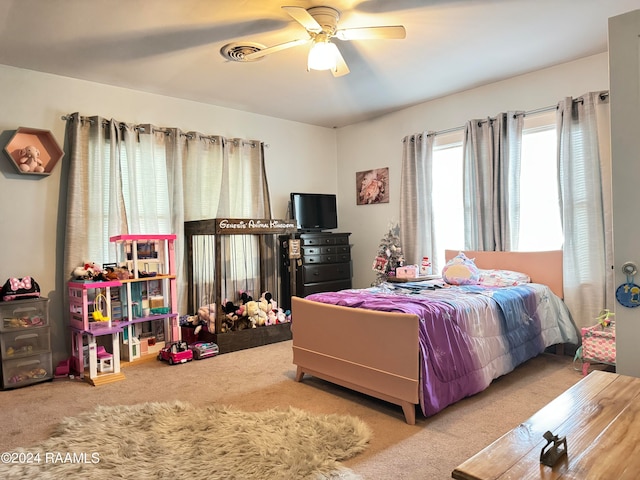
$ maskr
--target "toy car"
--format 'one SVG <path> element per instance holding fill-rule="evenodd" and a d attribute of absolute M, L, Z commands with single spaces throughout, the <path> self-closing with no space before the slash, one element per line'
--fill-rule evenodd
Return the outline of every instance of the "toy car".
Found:
<path fill-rule="evenodd" d="M 159 351 L 158 356 L 158 360 L 168 361 L 171 366 L 178 363 L 185 363 L 193 360 L 193 353 L 186 342 L 182 341 L 175 342 L 171 342 Z"/>
<path fill-rule="evenodd" d="M 219 353 L 219 349 L 218 345 L 212 342 L 197 342 L 190 345 L 190 347 L 193 353 L 193 358 L 197 360 L 209 357 L 213 357 Z"/>

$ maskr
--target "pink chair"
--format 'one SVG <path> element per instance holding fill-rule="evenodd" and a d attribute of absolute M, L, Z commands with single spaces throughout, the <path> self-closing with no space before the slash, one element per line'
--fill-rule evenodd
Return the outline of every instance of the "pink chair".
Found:
<path fill-rule="evenodd" d="M 59 362 L 55 369 L 54 377 L 56 378 L 60 378 L 67 377 L 70 373 L 70 358 L 65 359 Z"/>
<path fill-rule="evenodd" d="M 104 346 L 98 346 L 96 352 L 98 363 L 98 372 L 103 373 L 113 372 L 113 356 L 111 353 L 107 352 Z"/>

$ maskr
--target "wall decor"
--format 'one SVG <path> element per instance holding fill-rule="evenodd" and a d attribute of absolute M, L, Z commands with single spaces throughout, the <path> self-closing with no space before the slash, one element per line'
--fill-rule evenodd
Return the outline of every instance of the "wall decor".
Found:
<path fill-rule="evenodd" d="M 357 205 L 362 205 L 384 203 L 389 203 L 389 189 L 388 185 L 389 177 L 389 168 L 385 167 L 366 171 L 356 172 L 356 185 Z"/>
<path fill-rule="evenodd" d="M 50 131 L 25 127 L 19 127 L 4 148 L 5 152 L 19 173 L 30 175 L 49 175 L 57 163 L 62 157 L 65 154 Z"/>

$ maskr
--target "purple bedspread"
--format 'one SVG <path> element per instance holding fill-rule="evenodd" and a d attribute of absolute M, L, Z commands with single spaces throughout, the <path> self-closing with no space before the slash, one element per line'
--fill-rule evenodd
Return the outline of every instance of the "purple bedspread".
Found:
<path fill-rule="evenodd" d="M 420 319 L 419 341 L 421 358 L 420 405 L 425 416 L 433 415 L 447 406 L 463 398 L 477 393 L 488 387 L 492 380 L 511 371 L 518 365 L 544 351 L 547 346 L 559 343 L 577 343 L 576 330 L 564 303 L 544 285 L 530 284 L 503 288 L 471 286 L 452 287 L 434 290 L 425 288 L 425 282 L 405 284 L 386 284 L 366 289 L 312 294 L 305 299 L 331 304 L 383 311 L 416 314 Z"/>

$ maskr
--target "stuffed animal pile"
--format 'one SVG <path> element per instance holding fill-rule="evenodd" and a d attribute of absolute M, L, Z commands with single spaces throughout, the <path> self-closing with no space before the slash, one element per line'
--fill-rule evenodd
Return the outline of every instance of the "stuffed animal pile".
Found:
<path fill-rule="evenodd" d="M 83 264 L 75 268 L 72 273 L 73 278 L 77 280 L 91 280 L 95 279 L 102 274 L 102 270 L 99 265 L 94 262 L 90 261 L 85 261 Z"/>
<path fill-rule="evenodd" d="M 270 292 L 264 292 L 258 300 L 254 300 L 252 296 L 247 292 L 241 291 L 239 297 L 239 304 L 237 305 L 227 299 L 222 307 L 222 311 L 225 317 L 221 320 L 220 333 L 231 331 L 235 331 L 290 322 L 290 312 L 285 312 L 278 306 Z M 200 320 L 207 323 L 211 332 L 215 331 L 215 304 L 200 307 L 197 315 Z"/>

